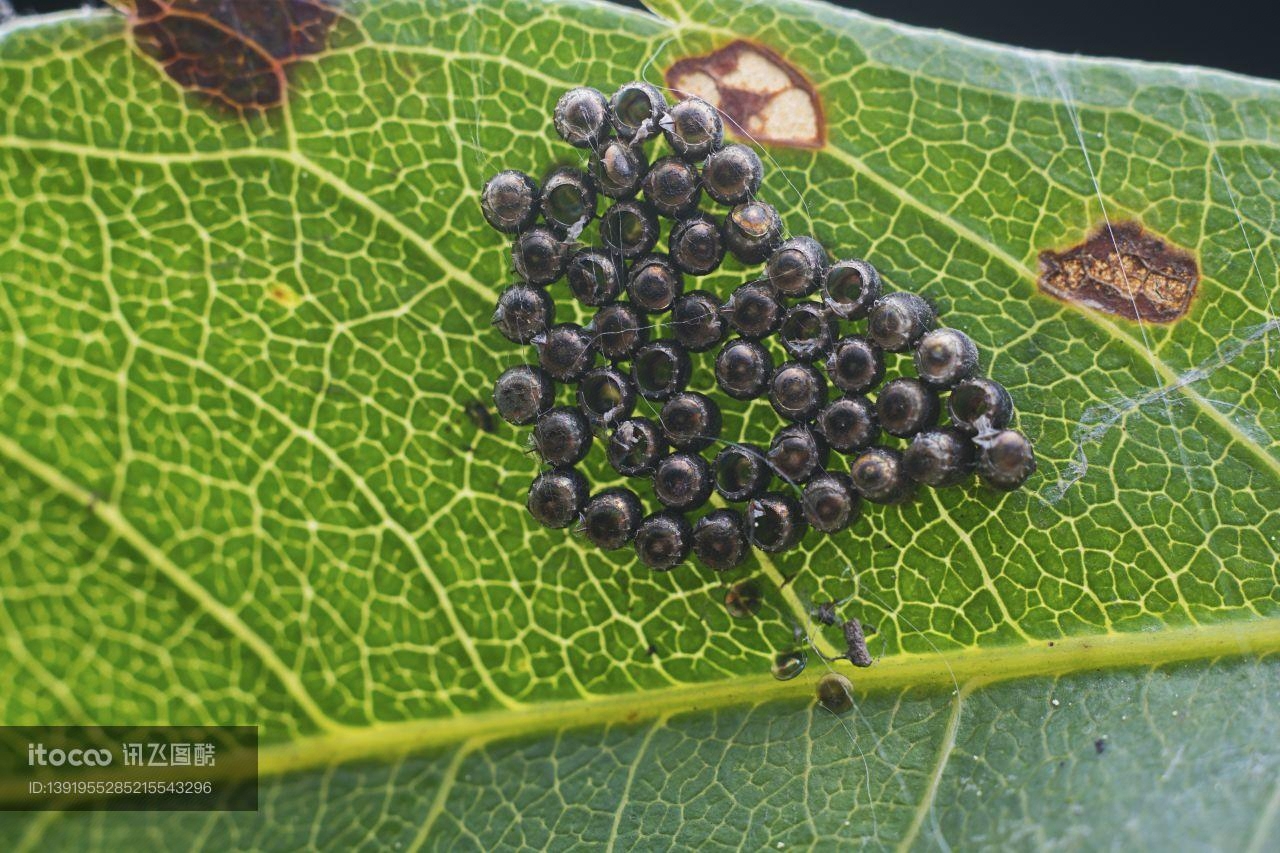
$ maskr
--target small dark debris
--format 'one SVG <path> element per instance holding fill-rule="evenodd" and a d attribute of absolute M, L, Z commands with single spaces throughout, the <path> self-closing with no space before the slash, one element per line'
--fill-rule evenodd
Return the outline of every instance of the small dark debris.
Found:
<path fill-rule="evenodd" d="M 843 627 L 847 648 L 845 656 L 853 665 L 861 667 L 869 667 L 873 662 L 868 650 L 863 629 L 859 619 L 851 618 L 843 623 Z"/>
<path fill-rule="evenodd" d="M 492 414 L 483 402 L 479 400 L 473 400 L 466 404 L 465 410 L 468 417 L 479 430 L 490 433 L 496 431 Z"/>
<path fill-rule="evenodd" d="M 1053 641 L 1049 641 L 1047 645 L 1051 648 L 1055 646 L 1055 642 Z"/>
<path fill-rule="evenodd" d="M 654 644 L 650 643 L 646 648 L 646 652 L 650 657 L 657 655 L 658 651 Z"/>
<path fill-rule="evenodd" d="M 760 610 L 763 596 L 760 586 L 753 580 L 747 580 L 736 583 L 726 591 L 724 602 L 728 614 L 735 618 L 747 618 L 756 614 Z"/>
<path fill-rule="evenodd" d="M 828 626 L 836 624 L 838 620 L 836 612 L 836 603 L 833 601 L 820 603 L 811 611 L 811 615 L 820 623 Z"/>
<path fill-rule="evenodd" d="M 1096 754 L 1100 755 L 1105 752 L 1107 745 L 1105 738 L 1099 738 L 1094 741 L 1094 746 Z"/>

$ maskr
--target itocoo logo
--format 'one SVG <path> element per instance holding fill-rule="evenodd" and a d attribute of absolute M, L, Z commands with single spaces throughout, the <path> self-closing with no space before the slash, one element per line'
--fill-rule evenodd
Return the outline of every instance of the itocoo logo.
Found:
<path fill-rule="evenodd" d="M 111 751 L 106 749 L 76 749 L 65 750 L 57 748 L 49 749 L 43 744 L 28 744 L 28 766 L 108 766 L 114 761 Z"/>

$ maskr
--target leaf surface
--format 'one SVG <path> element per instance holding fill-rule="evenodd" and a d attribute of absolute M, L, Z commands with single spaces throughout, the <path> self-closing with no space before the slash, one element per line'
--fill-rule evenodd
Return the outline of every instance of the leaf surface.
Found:
<path fill-rule="evenodd" d="M 1268 846 L 1280 801 L 1274 786 L 1275 680 L 1270 659 L 1186 664 L 1280 646 L 1280 411 L 1276 311 L 1280 86 L 1208 71 L 1060 58 L 907 29 L 809 3 L 653 2 L 655 17 L 592 2 L 350 2 L 323 52 L 290 68 L 286 106 L 241 116 L 183 92 L 132 44 L 122 18 L 101 13 L 3 25 L 0 62 L 0 576 L 4 723 L 133 721 L 259 723 L 266 741 L 264 819 L 73 815 L 5 820 L 31 844 L 148 831 L 176 846 L 294 846 L 303 843 L 570 846 L 573 842 L 763 844 L 863 838 L 878 846 L 1203 843 Z M 549 131 L 550 110 L 562 90 L 587 82 L 606 89 L 746 37 L 772 48 L 814 82 L 829 126 L 824 149 L 768 149 L 765 189 L 792 233 L 812 233 L 838 253 L 872 258 L 892 287 L 924 293 L 981 347 L 987 372 L 1012 390 L 1041 471 L 1019 494 L 956 489 L 868 515 L 854 531 L 723 578 L 694 567 L 656 576 L 528 521 L 522 497 L 535 468 L 516 429 L 481 430 L 465 413 L 520 354 L 487 325 L 493 299 L 511 277 L 506 247 L 480 219 L 476 190 L 493 171 L 578 161 Z M 1037 254 L 1078 243 L 1103 220 L 1133 219 L 1197 256 L 1202 279 L 1188 314 L 1169 325 L 1138 324 L 1037 293 Z M 854 715 L 835 719 L 811 707 L 812 675 L 839 638 L 809 621 L 809 606 L 828 599 L 877 629 Z M 1218 824 L 1190 806 L 1168 823 L 1152 818 L 1169 799 L 1193 802 L 1199 779 L 1182 762 L 1226 779 Z M 758 619 L 732 620 L 721 605 L 726 582 L 759 578 L 766 602 Z M 797 646 L 796 629 L 816 644 L 806 676 L 780 685 L 766 675 L 773 654 Z M 777 423 L 759 404 L 726 413 L 726 436 L 760 442 Z M 1094 752 L 1094 741 L 1125 729 L 1134 746 Z M 748 273 L 732 266 L 708 285 L 724 294 Z M 1074 696 L 1071 714 L 1047 704 L 1062 689 Z M 709 387 L 709 358 L 694 367 Z"/>

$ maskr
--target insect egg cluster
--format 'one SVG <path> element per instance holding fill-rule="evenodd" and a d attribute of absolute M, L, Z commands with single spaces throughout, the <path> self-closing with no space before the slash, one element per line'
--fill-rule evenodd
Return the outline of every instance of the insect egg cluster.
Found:
<path fill-rule="evenodd" d="M 547 528 L 573 528 L 602 550 L 631 546 L 645 566 L 667 571 L 692 555 L 715 571 L 737 567 L 755 549 L 774 553 L 796 548 L 809 530 L 837 534 L 859 519 L 863 503 L 907 502 L 919 487 L 956 487 L 976 475 L 996 490 L 1015 490 L 1035 471 L 1030 441 L 1010 427 L 1014 403 L 1002 385 L 981 375 L 978 349 L 967 334 L 940 324 L 931 303 L 910 292 L 886 292 L 876 268 L 861 258 L 833 261 L 812 236 L 785 238 L 778 210 L 757 198 L 765 170 L 750 147 L 725 143 L 721 116 L 708 102 L 693 97 L 671 105 L 655 86 L 632 81 L 608 97 L 593 88 L 573 88 L 558 101 L 553 118 L 559 136 L 584 154 L 585 168 L 557 167 L 540 182 L 518 171 L 502 171 L 487 182 L 480 197 L 487 223 L 513 239 L 512 263 L 519 278 L 499 296 L 492 324 L 511 342 L 533 347 L 531 362 L 505 370 L 494 385 L 498 413 L 511 424 L 532 427 L 532 446 L 546 466 L 530 485 L 526 505 L 532 517 Z M 722 441 L 719 395 L 722 401 L 767 399 L 782 422 L 767 447 Z M 614 486 L 594 491 L 577 467 L 597 445 L 620 476 L 649 481 L 650 507 L 630 488 Z M 695 287 L 693 280 L 719 270 L 726 256 L 764 269 L 725 294 Z M 714 351 L 715 396 L 689 391 L 694 353 Z M 558 322 L 553 289 L 563 291 L 593 315 L 588 323 Z M 913 363 L 913 371 L 886 379 L 886 361 Z M 557 401 L 557 386 L 572 386 L 572 405 Z M 651 158 L 645 148 L 661 139 L 666 149 Z M 705 509 L 714 496 L 732 506 Z M 599 239 L 582 239 L 594 221 Z"/>

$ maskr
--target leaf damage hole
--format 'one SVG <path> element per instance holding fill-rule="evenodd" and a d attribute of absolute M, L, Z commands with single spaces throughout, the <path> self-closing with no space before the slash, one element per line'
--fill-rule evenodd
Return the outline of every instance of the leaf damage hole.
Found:
<path fill-rule="evenodd" d="M 1199 282 L 1199 268 L 1192 253 L 1148 232 L 1136 221 L 1123 221 L 1099 226 L 1084 242 L 1061 251 L 1045 250 L 1039 254 L 1040 272 L 1038 284 L 1041 291 L 1063 301 L 1138 321 L 1164 323 L 1175 321 L 1187 313 Z"/>
<path fill-rule="evenodd" d="M 666 85 L 680 95 L 700 97 L 715 106 L 728 118 L 730 129 L 759 143 L 788 147 L 821 148 L 825 143 L 825 119 L 820 99 L 814 87 L 802 73 L 770 48 L 744 40 L 737 40 L 709 54 L 684 58 L 672 64 L 665 74 Z"/>
<path fill-rule="evenodd" d="M 116 0 L 128 15 L 135 40 L 142 52 L 159 64 L 173 80 L 184 88 L 202 93 L 240 111 L 258 111 L 282 104 L 288 86 L 287 69 L 292 64 L 325 50 L 331 30 L 339 17 L 338 0 Z"/>

